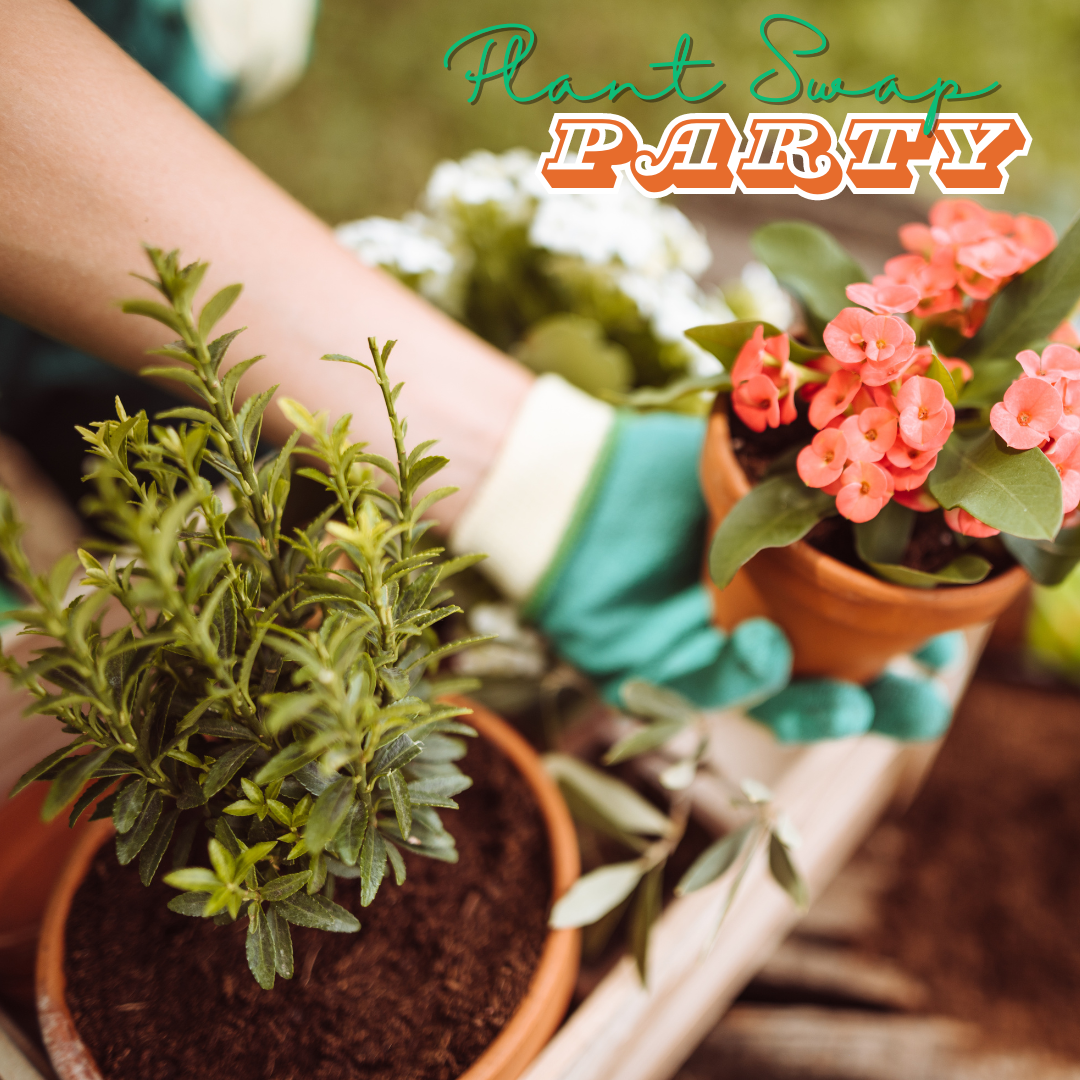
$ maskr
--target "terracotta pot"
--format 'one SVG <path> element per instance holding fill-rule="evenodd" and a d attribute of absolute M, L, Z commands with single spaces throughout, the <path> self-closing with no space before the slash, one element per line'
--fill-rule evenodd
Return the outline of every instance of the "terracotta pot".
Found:
<path fill-rule="evenodd" d="M 912 650 L 933 635 L 993 620 L 1013 602 L 1028 582 L 1027 574 L 1018 566 L 980 584 L 919 589 L 890 584 L 825 555 L 802 541 L 786 547 L 762 550 L 742 568 L 723 591 L 708 582 L 713 594 L 715 622 L 726 630 L 752 615 L 765 615 L 782 627 L 793 645 L 795 674 L 834 677 L 863 683 L 877 676 L 893 656 Z M 711 532 L 751 487 L 731 447 L 727 417 L 719 409 L 710 416 L 701 467 L 702 484 L 712 519 Z"/>
<path fill-rule="evenodd" d="M 84 834 L 63 871 L 50 900 L 43 923 L 37 959 L 38 1014 L 45 1044 L 59 1080 L 103 1080 L 102 1074 L 78 1034 L 65 999 L 64 946 L 66 920 L 73 899 L 99 847 L 114 834 L 110 820 L 95 822 Z M 580 930 L 550 930 L 525 998 L 499 1034 L 460 1080 L 516 1080 L 558 1027 L 569 1004 L 576 982 L 580 956 Z M 532 747 L 507 723 L 474 702 L 466 702 L 473 711 L 467 721 L 495 745 L 516 765 L 534 794 L 546 824 L 552 859 L 553 900 L 562 895 L 579 875 L 580 866 L 576 832 L 563 798 Z"/>
<path fill-rule="evenodd" d="M 4 800 L 0 793 L 0 999 L 10 1006 L 32 1007 L 34 1000 L 34 964 L 42 918 L 50 895 L 67 859 L 89 825 L 85 815 L 74 829 L 69 828 L 66 813 L 48 823 L 41 821 L 40 812 L 47 790 L 45 784 L 33 784 L 12 800 Z"/>

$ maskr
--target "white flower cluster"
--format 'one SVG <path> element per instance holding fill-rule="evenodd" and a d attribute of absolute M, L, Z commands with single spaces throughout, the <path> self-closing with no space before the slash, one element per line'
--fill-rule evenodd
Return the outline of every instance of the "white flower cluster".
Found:
<path fill-rule="evenodd" d="M 460 161 L 446 161 L 436 166 L 422 198 L 423 212 L 410 213 L 401 222 L 375 217 L 340 226 L 337 238 L 368 264 L 388 268 L 409 280 L 424 295 L 453 314 L 459 314 L 461 288 L 473 262 L 470 232 L 470 208 L 490 207 L 507 226 L 528 226 L 528 242 L 537 249 L 580 259 L 587 265 L 607 270 L 614 285 L 634 303 L 659 342 L 676 345 L 686 354 L 688 371 L 705 375 L 719 370 L 719 361 L 682 336 L 685 330 L 696 325 L 729 321 L 735 318 L 718 291 L 708 294 L 696 281 L 711 263 L 711 252 L 701 232 L 680 211 L 665 202 L 644 197 L 626 184 L 616 190 L 581 196 L 552 192 L 537 174 L 537 155 L 518 148 L 499 155 L 477 150 Z"/>

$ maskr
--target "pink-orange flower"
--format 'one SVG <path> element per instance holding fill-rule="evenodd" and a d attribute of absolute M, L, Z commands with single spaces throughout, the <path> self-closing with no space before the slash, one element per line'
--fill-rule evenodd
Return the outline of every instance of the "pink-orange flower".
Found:
<path fill-rule="evenodd" d="M 944 515 L 946 523 L 953 531 L 970 537 L 981 538 L 998 535 L 1000 530 L 988 526 L 960 507 L 949 510 L 945 510 Z"/>
<path fill-rule="evenodd" d="M 836 505 L 839 513 L 853 522 L 864 522 L 872 519 L 891 498 L 893 491 L 892 477 L 876 463 L 863 461 L 850 464 L 840 476 L 840 487 L 836 495 Z"/>
<path fill-rule="evenodd" d="M 877 315 L 896 314 L 913 310 L 919 302 L 920 296 L 919 290 L 912 285 L 894 282 L 887 276 L 879 275 L 873 279 L 873 283 L 856 283 L 847 286 L 845 291 L 849 300 L 871 310 Z"/>
<path fill-rule="evenodd" d="M 731 401 L 736 414 L 751 430 L 760 433 L 768 427 L 777 427 L 780 423 L 780 407 L 777 387 L 769 377 L 763 374 L 756 374 L 733 389 Z"/>
<path fill-rule="evenodd" d="M 1005 393 L 1003 401 L 995 404 L 990 411 L 990 425 L 1013 449 L 1030 449 L 1039 446 L 1049 438 L 1051 432 L 1059 423 L 1063 414 L 1062 400 L 1057 390 L 1050 384 L 1037 377 L 1022 377 L 1012 384 Z"/>
<path fill-rule="evenodd" d="M 1066 344 L 1052 343 L 1045 348 L 1041 356 L 1033 350 L 1024 350 L 1016 356 L 1027 376 L 1055 383 L 1061 378 L 1080 379 L 1080 352 Z"/>
<path fill-rule="evenodd" d="M 1062 488 L 1063 512 L 1069 514 L 1076 510 L 1080 502 L 1080 431 L 1069 431 L 1058 437 L 1046 452 L 1048 458 L 1055 467 L 1061 480 Z"/>
<path fill-rule="evenodd" d="M 894 493 L 894 498 L 897 503 L 918 512 L 929 512 L 937 509 L 940 505 L 929 492 L 924 485 L 913 490 L 903 490 L 898 487 Z"/>
<path fill-rule="evenodd" d="M 899 436 L 887 453 L 887 457 L 890 463 L 897 469 L 910 469 L 919 470 L 932 467 L 936 460 L 939 447 L 926 450 L 920 450 L 910 446 Z"/>
<path fill-rule="evenodd" d="M 826 327 L 823 333 L 824 342 L 831 355 L 842 364 L 850 368 L 858 368 L 863 382 L 869 386 L 882 385 L 898 377 L 910 361 L 914 353 L 915 334 L 912 328 L 895 316 L 872 315 L 860 308 L 844 308 Z"/>
<path fill-rule="evenodd" d="M 847 369 L 842 369 L 833 373 L 825 384 L 817 392 L 811 401 L 809 409 L 809 418 L 814 427 L 821 429 L 846 410 L 860 390 L 861 379 L 858 373 Z"/>
<path fill-rule="evenodd" d="M 798 455 L 796 464 L 799 476 L 808 487 L 823 488 L 828 486 L 838 479 L 843 471 L 848 451 L 847 440 L 840 429 L 830 428 L 817 433 L 811 443 L 803 448 Z"/>
<path fill-rule="evenodd" d="M 936 380 L 914 375 L 904 383 L 896 397 L 896 403 L 900 413 L 899 428 L 905 442 L 914 449 L 925 450 L 940 448 L 948 438 L 955 420 L 955 411 L 945 397 L 943 388 Z"/>
<path fill-rule="evenodd" d="M 906 468 L 895 465 L 887 459 L 888 463 L 886 467 L 893 479 L 895 490 L 900 491 L 912 491 L 921 487 L 926 481 L 936 464 L 937 456 L 935 452 L 930 458 L 917 467 Z"/>
<path fill-rule="evenodd" d="M 795 370 L 789 359 L 790 341 L 785 333 L 765 339 L 763 325 L 755 326 L 753 335 L 743 345 L 732 368 L 733 395 L 732 402 L 737 414 L 752 430 L 761 431 L 767 426 L 772 427 L 793 422 L 797 415 L 793 392 Z M 758 379 L 765 379 L 772 383 L 774 392 L 768 391 Z"/>
<path fill-rule="evenodd" d="M 863 331 L 864 326 L 874 316 L 860 308 L 851 307 L 842 309 L 823 331 L 823 340 L 830 354 L 843 364 L 854 366 L 861 364 L 867 359 L 865 349 L 866 337 Z"/>
<path fill-rule="evenodd" d="M 1052 437 L 1057 438 L 1065 431 L 1080 431 L 1080 379 L 1069 379 L 1063 378 L 1057 386 L 1062 398 L 1063 413 L 1058 425 L 1051 432 Z"/>
<path fill-rule="evenodd" d="M 850 460 L 875 462 L 880 460 L 893 445 L 897 436 L 897 414 L 891 410 L 884 408 L 871 407 L 845 419 L 840 428 L 847 441 L 847 452 Z"/>

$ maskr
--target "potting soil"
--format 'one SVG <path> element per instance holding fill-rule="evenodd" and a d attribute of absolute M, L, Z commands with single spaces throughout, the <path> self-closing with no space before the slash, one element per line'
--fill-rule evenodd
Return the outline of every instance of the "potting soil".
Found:
<path fill-rule="evenodd" d="M 263 992 L 247 970 L 244 954 L 245 918 L 227 928 L 169 912 L 165 905 L 176 892 L 160 882 L 144 889 L 133 866 L 119 867 L 110 843 L 101 848 L 74 902 L 66 936 L 68 1000 L 78 1030 L 108 1080 L 355 1080 L 449 1080 L 460 1075 L 492 1041 L 523 999 L 544 944 L 551 888 L 550 855 L 543 822 L 529 790 L 514 766 L 485 740 L 475 739 L 463 764 L 475 785 L 457 797 L 460 811 L 441 811 L 461 854 L 456 866 L 407 855 L 408 878 L 400 888 L 388 877 L 371 907 L 360 908 L 358 881 L 339 880 L 334 900 L 355 913 L 363 926 L 357 934 L 334 934 L 293 927 L 296 975 Z"/>

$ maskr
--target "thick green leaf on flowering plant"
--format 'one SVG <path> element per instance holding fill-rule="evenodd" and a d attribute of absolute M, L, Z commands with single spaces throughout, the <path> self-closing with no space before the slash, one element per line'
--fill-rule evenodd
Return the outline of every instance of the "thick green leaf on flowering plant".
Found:
<path fill-rule="evenodd" d="M 951 585 L 975 584 L 984 580 L 992 568 L 990 563 L 982 557 L 969 553 L 965 553 L 952 560 L 947 566 L 936 572 L 921 571 L 901 565 L 873 563 L 868 564 L 877 576 L 895 584 L 916 588 L 933 588 L 940 584 Z"/>
<path fill-rule="evenodd" d="M 941 570 L 934 572 L 921 571 L 901 565 L 915 522 L 916 512 L 891 501 L 872 519 L 854 526 L 855 543 L 858 556 L 878 577 L 896 584 L 917 588 L 932 588 L 940 584 L 974 584 L 984 579 L 991 570 L 991 564 L 979 556 L 969 553 L 961 554 Z"/>
<path fill-rule="evenodd" d="M 823 324 L 834 318 L 843 308 L 852 305 L 845 295 L 845 286 L 867 280 L 866 274 L 830 233 L 819 227 L 803 221 L 771 222 L 755 231 L 751 240 L 754 253 L 772 272 L 781 284 L 796 294 L 816 320 Z"/>
<path fill-rule="evenodd" d="M 1080 297 L 1080 216 L 1069 227 L 1050 254 L 1013 280 L 994 300 L 984 324 L 964 353 L 973 357 L 1010 357 L 1043 341 L 1070 314 Z"/>
<path fill-rule="evenodd" d="M 743 345 L 753 336 L 757 327 L 762 325 L 765 338 L 777 336 L 782 332 L 773 325 L 762 320 L 741 320 L 720 324 L 704 325 L 687 329 L 684 335 L 719 359 L 727 371 L 731 370 Z M 790 359 L 798 364 L 822 355 L 824 350 L 808 348 L 794 341 L 790 341 Z"/>
<path fill-rule="evenodd" d="M 764 548 L 787 546 L 805 536 L 817 522 L 835 513 L 835 500 L 821 491 L 807 487 L 795 474 L 785 474 L 769 478 L 753 488 L 735 505 L 721 523 L 712 541 L 708 566 L 713 580 L 720 589 L 728 585 L 740 567 Z"/>
<path fill-rule="evenodd" d="M 50 787 L 42 808 L 41 815 L 44 821 L 50 821 L 78 796 L 86 782 L 91 779 L 98 768 L 106 763 L 109 758 L 119 747 L 115 745 L 77 757 L 64 767 Z"/>
<path fill-rule="evenodd" d="M 646 872 L 647 864 L 641 859 L 602 867 L 580 877 L 554 905 L 548 924 L 555 929 L 580 927 L 592 924 L 625 900 L 635 888 Z"/>
<path fill-rule="evenodd" d="M 1002 533 L 1001 539 L 1007 549 L 1027 571 L 1036 582 L 1045 586 L 1054 586 L 1060 584 L 1080 561 L 1080 527 L 1061 529 L 1053 541 L 1025 539 Z"/>
<path fill-rule="evenodd" d="M 959 387 L 952 373 L 945 367 L 931 342 L 932 358 L 931 363 L 926 372 L 926 376 L 938 382 L 941 386 L 949 403 L 956 407 L 958 402 L 959 392 L 963 385 L 962 377 L 958 375 L 961 381 Z"/>
<path fill-rule="evenodd" d="M 1060 528 L 1063 516 L 1060 476 L 1041 450 L 1035 449 L 1021 451 L 1010 449 L 992 430 L 973 437 L 954 432 L 940 452 L 937 464 L 928 479 L 930 492 L 946 510 L 959 506 L 989 526 L 1018 537 L 1035 540 L 1053 540 Z"/>
<path fill-rule="evenodd" d="M 1010 385 L 1024 374 L 1022 366 L 1015 359 L 999 358 L 990 358 L 971 361 L 973 377 L 965 383 L 959 396 L 957 404 L 960 409 L 980 406 L 988 408 L 1001 399 Z"/>

